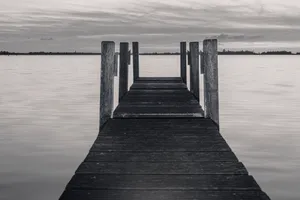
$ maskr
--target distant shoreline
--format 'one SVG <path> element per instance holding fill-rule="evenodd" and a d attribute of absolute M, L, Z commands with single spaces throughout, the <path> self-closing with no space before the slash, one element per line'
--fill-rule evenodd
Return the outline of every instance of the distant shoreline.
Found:
<path fill-rule="evenodd" d="M 5 55 L 9 56 L 18 55 L 30 55 L 28 56 L 35 55 L 81 55 L 101 55 L 101 53 L 89 52 L 32 52 L 24 53 L 16 52 L 0 51 L 0 55 Z M 217 53 L 220 55 L 300 55 L 300 52 L 294 53 L 293 53 L 289 51 L 270 51 L 258 53 L 251 51 L 228 51 L 224 50 Z M 140 53 L 140 55 L 180 55 L 180 53 L 178 52 L 166 52 L 162 53 L 158 52 L 153 52 L 151 53 Z"/>

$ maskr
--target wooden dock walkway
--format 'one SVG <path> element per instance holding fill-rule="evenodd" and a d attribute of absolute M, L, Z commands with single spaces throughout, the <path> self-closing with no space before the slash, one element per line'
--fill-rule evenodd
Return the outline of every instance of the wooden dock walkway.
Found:
<path fill-rule="evenodd" d="M 249 175 L 245 167 L 237 158 L 219 132 L 218 121 L 215 116 L 208 118 L 209 109 L 205 113 L 199 103 L 199 96 L 188 90 L 183 77 L 163 78 L 136 77 L 132 86 L 120 99 L 119 104 L 111 116 L 100 127 L 99 135 L 90 150 L 87 156 L 78 168 L 59 200 L 201 200 L 269 200 L 269 198 L 261 189 L 252 176 Z"/>

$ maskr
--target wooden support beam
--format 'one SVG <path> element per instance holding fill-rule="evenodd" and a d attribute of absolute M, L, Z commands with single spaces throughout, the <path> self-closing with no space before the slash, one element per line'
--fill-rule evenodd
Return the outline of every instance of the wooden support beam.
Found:
<path fill-rule="evenodd" d="M 200 64 L 201 62 L 200 66 L 200 70 L 201 72 L 199 73 L 204 74 L 204 63 L 203 52 L 200 52 Z"/>
<path fill-rule="evenodd" d="M 125 42 L 121 42 L 120 45 L 120 57 L 119 82 L 119 100 L 121 100 L 123 96 L 127 93 L 128 89 L 128 53 L 129 43 Z"/>
<path fill-rule="evenodd" d="M 191 65 L 191 58 L 190 51 L 187 51 L 188 65 Z"/>
<path fill-rule="evenodd" d="M 114 69 L 115 61 L 114 63 L 115 47 L 115 43 L 111 41 L 103 41 L 101 45 L 101 53 L 102 51 L 101 60 L 101 66 L 100 99 L 100 130 L 102 129 L 104 124 L 112 117 L 113 107 L 113 103 L 114 95 L 113 91 L 114 81 Z"/>
<path fill-rule="evenodd" d="M 133 82 L 135 82 L 139 77 L 139 44 L 138 42 L 134 42 L 132 43 L 133 59 L 133 80 L 134 78 Z"/>
<path fill-rule="evenodd" d="M 199 89 L 200 85 L 199 78 L 199 42 L 190 42 L 190 56 L 191 60 L 190 71 L 190 90 L 194 95 L 199 102 L 200 100 L 199 95 L 200 97 Z"/>
<path fill-rule="evenodd" d="M 219 105 L 218 84 L 218 43 L 217 39 L 206 39 L 208 40 L 204 40 L 203 45 L 204 67 L 204 88 L 205 110 L 205 117 L 208 118 L 212 119 L 215 123 L 219 125 Z"/>
<path fill-rule="evenodd" d="M 117 76 L 118 74 L 118 55 L 119 54 L 115 53 L 114 58 L 114 76 Z"/>
<path fill-rule="evenodd" d="M 129 50 L 128 53 L 128 65 L 132 64 L 131 63 L 131 50 Z"/>
<path fill-rule="evenodd" d="M 187 83 L 186 78 L 187 80 L 186 75 L 186 65 L 187 67 L 186 59 L 187 55 L 186 50 L 186 42 L 181 42 L 180 44 L 181 64 L 181 77 L 183 81 L 186 84 Z"/>

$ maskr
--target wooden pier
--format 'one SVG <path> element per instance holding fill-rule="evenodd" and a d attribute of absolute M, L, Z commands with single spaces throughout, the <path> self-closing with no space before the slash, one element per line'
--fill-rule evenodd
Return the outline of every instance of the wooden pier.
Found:
<path fill-rule="evenodd" d="M 237 158 L 219 132 L 218 68 L 217 55 L 217 40 L 204 40 L 200 68 L 199 42 L 190 42 L 190 50 L 186 53 L 186 42 L 181 42 L 181 77 L 170 77 L 160 78 L 139 76 L 138 42 L 133 43 L 133 56 L 134 82 L 128 92 L 128 83 L 129 43 L 120 43 L 120 66 L 116 65 L 115 46 L 114 42 L 102 42 L 101 81 L 100 112 L 100 131 L 87 156 L 78 168 L 59 200 L 269 200 L 268 196 L 264 193 L 245 167 Z M 113 78 L 119 70 L 120 85 L 119 90 L 119 104 L 113 112 Z M 199 77 L 201 72 L 204 76 L 204 102 L 200 102 Z M 190 68 L 190 90 L 188 90 L 186 72 L 187 60 Z"/>

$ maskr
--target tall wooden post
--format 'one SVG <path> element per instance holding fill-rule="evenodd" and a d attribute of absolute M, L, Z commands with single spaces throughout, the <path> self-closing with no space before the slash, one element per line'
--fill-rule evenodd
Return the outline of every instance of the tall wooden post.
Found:
<path fill-rule="evenodd" d="M 128 91 L 128 55 L 129 43 L 125 42 L 121 42 L 120 45 L 120 57 L 119 55 L 120 60 L 119 77 L 119 102 L 123 97 Z"/>
<path fill-rule="evenodd" d="M 200 73 L 203 74 L 204 74 L 204 63 L 203 52 L 200 52 Z"/>
<path fill-rule="evenodd" d="M 113 103 L 114 95 L 113 97 L 114 75 L 114 67 L 115 43 L 111 41 L 103 41 L 101 44 L 101 70 L 100 91 L 100 121 L 99 125 L 101 130 L 104 124 L 111 118 L 113 110 Z"/>
<path fill-rule="evenodd" d="M 190 52 L 191 56 L 190 73 L 190 90 L 194 95 L 199 102 L 200 100 L 199 95 L 200 97 L 199 89 L 200 85 L 199 78 L 199 42 L 190 42 Z"/>
<path fill-rule="evenodd" d="M 186 74 L 186 65 L 187 67 L 186 59 L 187 55 L 186 48 L 186 42 L 181 42 L 180 44 L 181 64 L 181 77 L 183 81 L 186 85 L 187 81 L 185 80 L 187 79 Z"/>
<path fill-rule="evenodd" d="M 129 50 L 128 53 L 128 65 L 131 65 L 131 50 Z"/>
<path fill-rule="evenodd" d="M 135 82 L 139 77 L 139 44 L 138 42 L 134 42 L 132 43 L 133 59 L 133 80 L 134 78 L 133 82 Z"/>
<path fill-rule="evenodd" d="M 204 69 L 204 88 L 205 110 L 205 117 L 208 118 L 212 119 L 218 126 L 219 124 L 219 105 L 218 84 L 218 43 L 217 39 L 208 39 L 203 41 L 203 47 Z"/>
<path fill-rule="evenodd" d="M 117 76 L 118 74 L 118 55 L 119 54 L 115 53 L 114 58 L 114 76 Z"/>

